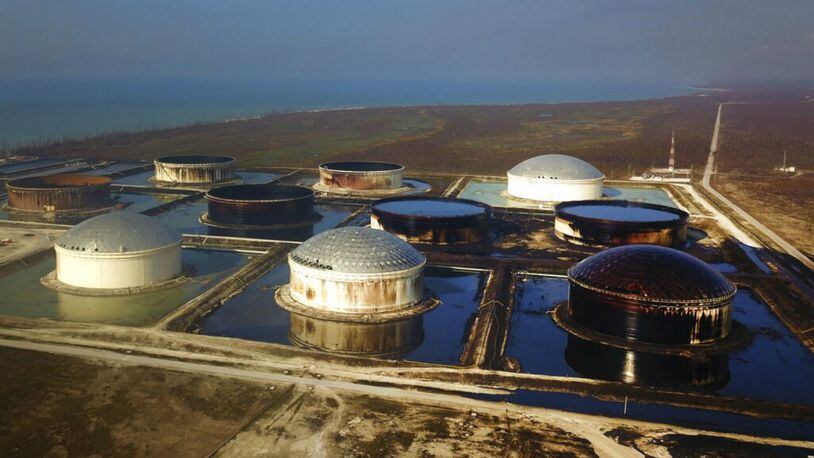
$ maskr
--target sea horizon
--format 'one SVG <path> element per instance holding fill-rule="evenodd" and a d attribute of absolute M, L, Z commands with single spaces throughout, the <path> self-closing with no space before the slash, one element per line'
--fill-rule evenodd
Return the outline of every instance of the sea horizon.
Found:
<path fill-rule="evenodd" d="M 699 87 L 672 82 L 543 80 L 535 81 L 410 81 L 376 80 L 342 81 L 314 80 L 213 80 L 168 78 L 164 79 L 53 79 L 0 81 L 0 147 L 12 147 L 121 132 L 142 131 L 195 124 L 237 120 L 283 112 L 439 105 L 499 105 L 642 100 L 696 94 Z"/>

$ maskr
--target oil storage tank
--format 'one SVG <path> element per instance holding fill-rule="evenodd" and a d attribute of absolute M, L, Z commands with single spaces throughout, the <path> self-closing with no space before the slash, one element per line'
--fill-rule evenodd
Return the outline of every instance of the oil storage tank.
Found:
<path fill-rule="evenodd" d="M 418 345 L 423 340 L 422 315 L 438 305 L 438 300 L 423 288 L 423 272 L 426 261 L 425 257 L 406 242 L 387 232 L 363 227 L 343 227 L 318 234 L 291 251 L 288 257 L 290 280 L 288 284 L 278 288 L 275 294 L 276 303 L 291 313 L 291 340 L 299 345 L 344 353 L 383 355 L 402 353 Z"/>
<path fill-rule="evenodd" d="M 228 235 L 269 238 L 293 238 L 301 241 L 313 235 L 313 226 L 322 216 L 314 210 L 314 191 L 303 186 L 258 184 L 256 185 L 237 185 L 214 188 L 206 193 L 207 211 L 201 218 L 202 222 L 210 227 L 210 232 L 219 235 Z"/>
<path fill-rule="evenodd" d="M 46 213 L 59 214 L 63 213 L 89 216 L 93 214 L 110 209 L 113 204 L 110 193 L 111 181 L 109 177 L 75 174 L 54 175 L 23 178 L 9 181 L 6 185 L 8 210 L 13 212 L 28 213 L 33 215 Z"/>
<path fill-rule="evenodd" d="M 314 186 L 315 190 L 323 192 L 362 194 L 376 194 L 399 193 L 411 189 L 403 183 L 404 166 L 396 163 L 369 161 L 338 161 L 324 163 L 319 166 L 319 181 Z"/>
<path fill-rule="evenodd" d="M 491 209 L 488 205 L 470 200 L 436 197 L 398 197 L 379 200 L 371 206 L 371 228 L 385 230 L 410 243 L 445 244 L 461 244 L 481 242 L 488 238 Z"/>
<path fill-rule="evenodd" d="M 155 174 L 152 180 L 157 183 L 171 185 L 196 185 L 201 186 L 229 182 L 235 180 L 235 159 L 229 156 L 213 155 L 173 155 L 158 158 L 154 160 Z"/>
<path fill-rule="evenodd" d="M 731 324 L 731 305 L 737 288 L 716 270 L 694 257 L 678 250 L 654 245 L 628 245 L 608 249 L 585 259 L 568 270 L 569 288 L 568 317 L 580 325 L 597 332 L 627 340 L 657 344 L 703 344 L 722 340 L 729 335 Z"/>
<path fill-rule="evenodd" d="M 604 175 L 590 164 L 582 160 L 571 156 L 559 154 L 549 154 L 534 157 L 521 162 L 507 172 L 509 197 L 541 202 L 553 203 L 576 200 L 599 199 L 603 193 Z"/>
<path fill-rule="evenodd" d="M 182 237 L 178 232 L 160 221 L 138 213 L 118 212 L 93 217 L 78 224 L 67 231 L 57 240 L 54 247 L 56 254 L 56 271 L 43 278 L 43 283 L 58 290 L 81 294 L 112 295 L 146 291 L 163 286 L 176 280 L 182 273 L 181 251 Z"/>
<path fill-rule="evenodd" d="M 689 214 L 682 210 L 668 206 L 619 200 L 586 200 L 558 203 L 555 208 L 554 232 L 557 237 L 574 244 L 592 246 L 614 246 L 630 244 L 652 244 L 673 247 L 681 246 L 686 239 Z"/>

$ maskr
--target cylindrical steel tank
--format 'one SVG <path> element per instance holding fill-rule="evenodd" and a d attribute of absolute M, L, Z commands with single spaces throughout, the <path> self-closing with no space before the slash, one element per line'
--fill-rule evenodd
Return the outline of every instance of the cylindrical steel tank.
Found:
<path fill-rule="evenodd" d="M 25 178 L 9 181 L 6 185 L 8 197 L 8 207 L 13 210 L 54 212 L 63 211 L 70 211 L 93 210 L 112 206 L 110 191 L 111 181 L 108 177 L 73 174 L 41 176 Z"/>
<path fill-rule="evenodd" d="M 508 187 L 507 192 L 510 197 L 541 202 L 560 202 L 576 200 L 595 199 L 602 197 L 603 191 L 604 175 L 589 163 L 575 157 L 559 154 L 548 154 L 534 157 L 521 162 L 507 172 Z"/>
<path fill-rule="evenodd" d="M 64 233 L 55 243 L 57 280 L 68 287 L 97 290 L 102 289 L 111 290 L 148 287 L 174 278 L 180 275 L 182 269 L 181 254 L 182 237 L 177 231 L 157 220 L 141 214 L 128 212 L 118 212 L 93 217 L 78 224 Z"/>
<path fill-rule="evenodd" d="M 258 185 L 239 185 L 216 188 L 206 193 L 207 207 L 206 220 L 215 224 L 221 224 L 245 226 L 274 226 L 297 225 L 312 222 L 319 217 L 314 213 L 314 193 L 311 189 L 299 186 L 281 185 Z"/>
<path fill-rule="evenodd" d="M 688 213 L 676 208 L 660 205 L 619 200 L 585 200 L 559 203 L 555 208 L 554 232 L 557 237 L 565 241 L 580 245 L 595 246 L 614 246 L 632 244 L 650 244 L 674 247 L 680 246 L 686 241 Z"/>
<path fill-rule="evenodd" d="M 205 155 L 177 155 L 160 157 L 154 161 L 155 169 L 154 181 L 159 183 L 200 185 L 227 182 L 235 179 L 234 169 L 235 159 L 229 156 Z"/>
<path fill-rule="evenodd" d="M 432 197 L 401 197 L 379 200 L 371 206 L 371 228 L 385 230 L 410 243 L 449 244 L 480 243 L 488 237 L 491 208 L 487 205 L 476 201 L 450 198 Z"/>
<path fill-rule="evenodd" d="M 675 354 L 660 354 L 619 348 L 583 339 L 569 334 L 565 351 L 565 359 L 570 367 L 584 376 L 595 379 L 617 381 L 628 384 L 683 389 L 717 390 L 726 385 L 729 380 L 729 357 L 725 354 L 711 354 L 698 357 L 691 357 Z"/>
<path fill-rule="evenodd" d="M 338 192 L 349 191 L 391 191 L 400 189 L 404 187 L 403 180 L 404 166 L 400 164 L 384 162 L 352 161 L 322 163 L 319 167 L 319 181 L 315 188 L 321 191 L 334 191 Z"/>
<path fill-rule="evenodd" d="M 291 312 L 322 319 L 357 322 L 371 322 L 394 321 L 422 313 L 436 304 L 424 297 L 423 272 L 426 259 L 408 243 L 383 231 L 361 227 L 344 227 L 321 233 L 304 242 L 289 254 L 290 283 L 277 290 L 277 303 Z"/>
<path fill-rule="evenodd" d="M 568 270 L 569 289 L 568 316 L 574 321 L 597 332 L 630 340 L 660 344 L 698 344 L 718 341 L 728 337 L 731 324 L 731 304 L 736 291 L 735 286 L 712 267 L 692 256 L 674 249 L 653 245 L 628 245 L 608 249 L 583 260 Z"/>
<path fill-rule="evenodd" d="M 423 314 L 408 319 L 372 324 L 334 321 L 324 320 L 292 313 L 289 338 L 295 345 L 334 353 L 384 357 L 398 357 L 418 347 L 424 340 L 423 323 Z"/>

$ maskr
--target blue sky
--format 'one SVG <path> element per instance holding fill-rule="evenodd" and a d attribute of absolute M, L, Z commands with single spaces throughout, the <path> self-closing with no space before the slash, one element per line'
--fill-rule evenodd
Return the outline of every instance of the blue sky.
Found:
<path fill-rule="evenodd" d="M 814 1 L 620 1 L 340 0 L 251 1 L 247 0 L 69 0 L 0 0 L 0 79 L 181 77 L 274 79 L 511 80 L 565 79 L 700 82 L 725 79 L 811 79 L 814 75 Z"/>

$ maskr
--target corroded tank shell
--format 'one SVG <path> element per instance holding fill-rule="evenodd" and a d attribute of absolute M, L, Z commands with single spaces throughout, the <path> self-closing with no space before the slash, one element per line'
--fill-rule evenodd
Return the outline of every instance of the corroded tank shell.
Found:
<path fill-rule="evenodd" d="M 17 179 L 7 183 L 8 205 L 12 210 L 41 211 L 89 210 L 109 207 L 113 204 L 110 195 L 111 180 L 107 177 L 73 174 L 61 174 Z"/>
<path fill-rule="evenodd" d="M 435 197 L 402 197 L 379 200 L 371 206 L 371 228 L 385 230 L 411 243 L 448 244 L 476 243 L 485 240 L 489 234 L 489 223 L 491 208 L 486 204 L 469 200 Z"/>
<path fill-rule="evenodd" d="M 160 157 L 154 161 L 155 169 L 154 181 L 161 183 L 201 185 L 200 184 L 218 183 L 230 181 L 235 178 L 234 171 L 235 158 L 228 156 L 206 155 L 178 155 Z"/>
<path fill-rule="evenodd" d="M 598 332 L 631 340 L 662 344 L 695 344 L 713 342 L 727 337 L 731 324 L 731 304 L 736 291 L 735 286 L 718 272 L 700 260 L 678 250 L 652 245 L 629 245 L 609 249 L 589 257 L 569 269 L 568 276 L 570 285 L 568 311 L 570 318 L 583 325 Z"/>
<path fill-rule="evenodd" d="M 318 189 L 322 190 L 351 191 L 397 190 L 403 187 L 404 166 L 400 164 L 384 162 L 352 161 L 322 163 L 319 167 L 319 178 Z"/>
<path fill-rule="evenodd" d="M 211 190 L 206 193 L 207 206 L 207 220 L 217 223 L 252 226 L 274 226 L 295 225 L 311 222 L 319 216 L 314 213 L 314 193 L 311 189 L 299 186 L 258 184 L 256 185 L 239 185 L 222 187 Z"/>
<path fill-rule="evenodd" d="M 682 210 L 667 206 L 618 200 L 586 200 L 560 203 L 555 208 L 554 231 L 558 238 L 578 245 L 597 246 L 615 246 L 631 244 L 652 244 L 673 247 L 681 246 L 686 239 L 689 214 Z"/>

